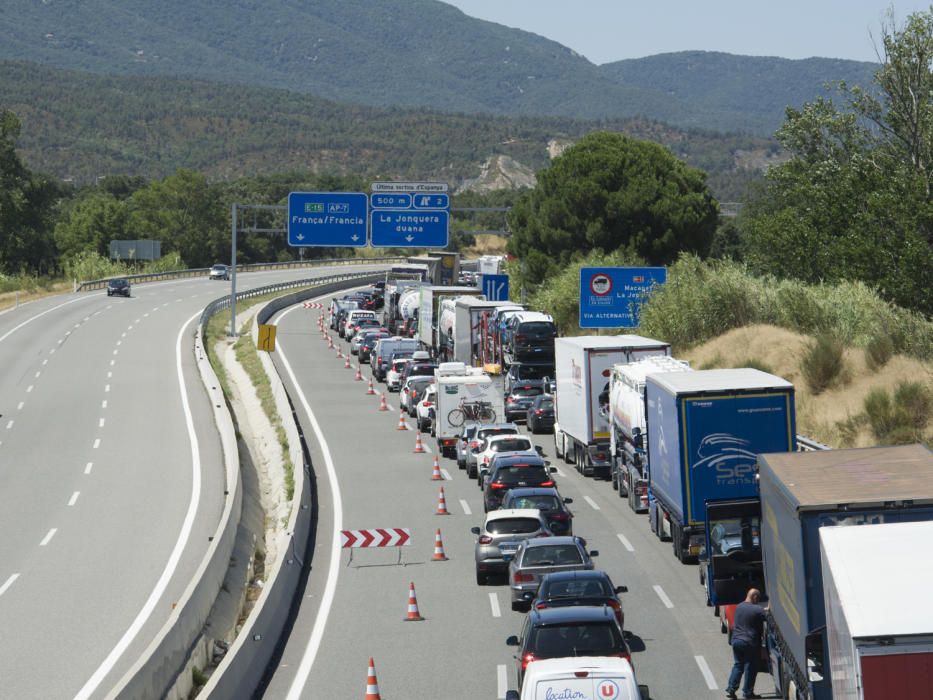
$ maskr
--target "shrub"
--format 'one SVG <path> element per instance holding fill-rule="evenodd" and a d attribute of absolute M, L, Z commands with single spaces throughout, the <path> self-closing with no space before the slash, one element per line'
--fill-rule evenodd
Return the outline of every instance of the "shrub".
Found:
<path fill-rule="evenodd" d="M 896 425 L 896 420 L 894 414 L 894 407 L 889 392 L 883 388 L 876 388 L 871 390 L 865 398 L 863 404 L 864 409 L 870 429 L 877 440 L 883 441 Z"/>
<path fill-rule="evenodd" d="M 918 432 L 918 440 L 922 438 L 922 433 L 928 425 L 933 414 L 933 391 L 930 387 L 918 382 L 901 382 L 895 387 L 894 395 L 895 413 L 903 415 L 899 422 L 911 427 Z"/>
<path fill-rule="evenodd" d="M 843 380 L 845 367 L 844 356 L 844 346 L 838 339 L 831 335 L 826 333 L 820 335 L 809 345 L 802 358 L 800 367 L 805 380 L 812 393 L 818 394 Z"/>
<path fill-rule="evenodd" d="M 886 333 L 878 333 L 870 338 L 864 349 L 865 360 L 868 368 L 874 371 L 880 369 L 890 360 L 894 353 L 894 343 L 890 336 Z"/>
<path fill-rule="evenodd" d="M 864 408 L 868 423 L 875 438 L 882 444 L 902 444 L 923 441 L 924 433 L 933 415 L 933 390 L 928 386 L 918 382 L 900 382 L 895 388 L 893 396 L 885 389 L 874 389 L 864 399 Z"/>
<path fill-rule="evenodd" d="M 753 358 L 748 358 L 736 366 L 746 368 L 752 368 L 766 373 L 773 374 L 773 368 L 760 360 Z"/>

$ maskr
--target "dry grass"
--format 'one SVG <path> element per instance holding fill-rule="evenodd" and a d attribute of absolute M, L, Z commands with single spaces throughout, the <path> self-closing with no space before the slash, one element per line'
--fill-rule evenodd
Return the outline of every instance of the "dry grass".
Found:
<path fill-rule="evenodd" d="M 15 291 L 0 293 L 0 311 L 14 307 L 14 306 L 50 296 L 70 292 L 73 286 L 71 282 L 62 282 L 53 284 L 50 288 L 36 288 L 32 290 L 24 291 Z"/>
<path fill-rule="evenodd" d="M 697 368 L 746 366 L 749 358 L 772 368 L 773 373 L 793 383 L 796 389 L 798 432 L 833 446 L 841 446 L 843 441 L 841 424 L 864 411 L 864 399 L 872 389 L 883 388 L 890 391 L 901 381 L 924 382 L 933 386 L 933 364 L 895 354 L 883 368 L 868 369 L 863 350 L 848 348 L 845 352 L 845 361 L 849 375 L 848 384 L 830 389 L 814 396 L 804 383 L 799 363 L 812 337 L 773 326 L 755 325 L 736 329 L 678 355 Z M 869 428 L 863 425 L 855 436 L 853 446 L 869 446 L 875 444 Z"/>
<path fill-rule="evenodd" d="M 464 249 L 463 253 L 468 257 L 477 257 L 483 255 L 505 255 L 507 252 L 506 248 L 508 240 L 506 237 L 492 234 L 475 234 L 476 241 L 475 245 Z"/>

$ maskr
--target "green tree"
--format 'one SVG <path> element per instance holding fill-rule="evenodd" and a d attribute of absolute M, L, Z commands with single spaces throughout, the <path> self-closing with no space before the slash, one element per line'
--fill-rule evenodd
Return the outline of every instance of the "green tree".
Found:
<path fill-rule="evenodd" d="M 92 190 L 84 197 L 76 201 L 65 218 L 57 223 L 54 230 L 54 236 L 59 252 L 64 258 L 69 259 L 82 252 L 94 252 L 105 257 L 109 252 L 109 241 L 128 238 L 127 229 L 127 212 L 125 204 L 106 191 Z"/>
<path fill-rule="evenodd" d="M 583 138 L 539 173 L 537 187 L 519 199 L 509 213 L 508 223 L 513 235 L 509 243 L 509 252 L 527 262 L 530 282 L 538 281 L 578 255 L 595 250 L 610 252 L 621 250 L 640 257 L 651 264 L 661 265 L 673 262 L 682 251 L 706 254 L 717 224 L 718 208 L 705 183 L 705 174 L 680 162 L 664 147 L 616 133 L 594 132 Z"/>

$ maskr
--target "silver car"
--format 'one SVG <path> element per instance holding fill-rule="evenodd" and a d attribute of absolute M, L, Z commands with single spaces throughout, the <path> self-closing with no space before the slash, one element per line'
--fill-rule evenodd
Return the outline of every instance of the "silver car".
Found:
<path fill-rule="evenodd" d="M 485 424 L 479 427 L 476 433 L 471 440 L 465 455 L 465 466 L 468 478 L 474 479 L 478 476 L 477 472 L 478 458 L 485 448 L 485 442 L 486 438 L 492 435 L 509 434 L 519 434 L 519 427 L 513 423 L 499 423 L 497 424 Z"/>
<path fill-rule="evenodd" d="M 472 527 L 471 531 L 477 538 L 475 549 L 476 580 L 478 585 L 485 585 L 490 574 L 505 573 L 508 569 L 508 561 L 518 549 L 521 542 L 530 538 L 550 537 L 551 534 L 545 519 L 538 509 L 510 509 L 488 512 L 483 527 Z"/>
<path fill-rule="evenodd" d="M 598 551 L 587 551 L 585 542 L 582 538 L 574 536 L 562 536 L 543 539 L 523 541 L 509 562 L 508 568 L 511 593 L 511 606 L 514 611 L 526 610 L 537 591 L 543 576 L 550 573 L 579 570 L 591 570 L 595 567 L 591 557 L 598 556 Z"/>
<path fill-rule="evenodd" d="M 460 469 L 466 469 L 466 465 L 467 455 L 470 450 L 469 446 L 479 428 L 479 424 L 473 423 L 466 423 L 462 428 L 456 444 L 456 458 L 457 464 Z"/>

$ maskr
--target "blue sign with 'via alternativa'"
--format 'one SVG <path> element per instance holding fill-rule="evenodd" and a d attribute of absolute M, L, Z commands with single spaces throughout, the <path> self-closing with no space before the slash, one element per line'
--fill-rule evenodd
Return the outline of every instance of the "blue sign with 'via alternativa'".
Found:
<path fill-rule="evenodd" d="M 287 223 L 288 245 L 293 246 L 362 247 L 367 246 L 368 210 L 368 199 L 365 193 L 327 192 L 291 192 L 288 197 L 288 219 Z"/>
<path fill-rule="evenodd" d="M 609 267 L 605 268 L 585 267 L 580 270 L 580 291 L 579 324 L 581 328 L 638 328 L 640 307 L 655 286 L 666 283 L 666 267 Z"/>
<path fill-rule="evenodd" d="M 372 192 L 370 196 L 371 214 L 370 240 L 373 247 L 396 247 L 445 248 L 449 241 L 449 197 L 446 183 L 377 182 L 372 184 Z"/>

